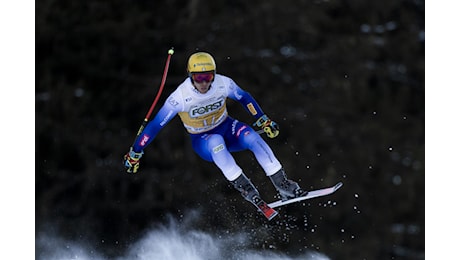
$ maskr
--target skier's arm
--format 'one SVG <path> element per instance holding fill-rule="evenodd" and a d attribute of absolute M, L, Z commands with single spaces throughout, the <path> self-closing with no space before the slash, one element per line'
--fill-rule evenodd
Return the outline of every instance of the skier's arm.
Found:
<path fill-rule="evenodd" d="M 229 94 L 228 97 L 239 102 L 256 120 L 265 114 L 264 113 L 264 112 L 256 101 L 251 95 L 250 93 L 245 91 L 238 86 L 233 80 L 230 80 Z"/>
<path fill-rule="evenodd" d="M 272 138 L 276 137 L 279 133 L 279 127 L 277 123 L 273 121 L 266 115 L 253 97 L 247 92 L 242 89 L 231 79 L 229 88 L 230 92 L 228 97 L 237 101 L 244 106 L 247 111 L 257 120 L 253 125 L 258 127 L 262 129 L 266 133 L 268 137 Z"/>
<path fill-rule="evenodd" d="M 156 115 L 152 121 L 150 121 L 141 133 L 136 139 L 133 145 L 128 153 L 124 155 L 124 165 L 126 168 L 128 173 L 135 173 L 138 171 L 140 158 L 142 157 L 143 153 L 143 149 L 150 144 L 159 132 L 179 111 L 181 106 L 176 100 L 173 93 L 167 100 Z"/>
<path fill-rule="evenodd" d="M 178 112 L 175 108 L 171 103 L 167 101 L 161 108 L 152 121 L 148 123 L 142 132 L 136 139 L 133 146 L 133 151 L 138 152 L 142 152 L 144 148 L 150 144 L 160 131 L 170 120 L 176 116 Z"/>

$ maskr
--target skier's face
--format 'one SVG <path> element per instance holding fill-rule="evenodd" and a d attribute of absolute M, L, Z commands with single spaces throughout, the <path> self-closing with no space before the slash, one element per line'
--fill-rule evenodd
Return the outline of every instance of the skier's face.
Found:
<path fill-rule="evenodd" d="M 195 87 L 199 92 L 203 94 L 207 92 L 209 89 L 211 85 L 211 82 L 202 82 L 200 83 L 194 82 L 194 85 Z"/>
<path fill-rule="evenodd" d="M 196 73 L 192 74 L 192 80 L 195 87 L 199 92 L 203 94 L 207 92 L 209 89 L 214 78 L 214 73 L 212 72 L 208 72 L 204 73 Z"/>

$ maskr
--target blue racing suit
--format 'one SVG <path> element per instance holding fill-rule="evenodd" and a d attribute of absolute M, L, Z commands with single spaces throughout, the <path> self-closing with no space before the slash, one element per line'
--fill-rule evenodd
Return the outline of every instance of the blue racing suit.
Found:
<path fill-rule="evenodd" d="M 233 181 L 241 175 L 243 171 L 236 163 L 230 152 L 249 150 L 253 152 L 257 161 L 264 170 L 267 176 L 271 176 L 281 169 L 281 165 L 268 145 L 250 126 L 233 118 L 228 115 L 226 104 L 227 97 L 242 104 L 249 113 L 257 119 L 264 115 L 263 111 L 251 95 L 242 89 L 230 78 L 217 73 L 209 90 L 204 94 L 197 91 L 189 78 L 185 79 L 168 98 L 152 121 L 150 121 L 135 141 L 132 149 L 136 152 L 140 152 L 151 143 L 161 129 L 173 118 L 178 115 L 191 138 L 194 151 L 203 159 L 215 163 L 229 181 Z"/>

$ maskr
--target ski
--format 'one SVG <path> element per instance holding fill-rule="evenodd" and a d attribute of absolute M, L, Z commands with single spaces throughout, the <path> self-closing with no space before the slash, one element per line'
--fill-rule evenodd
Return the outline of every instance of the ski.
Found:
<path fill-rule="evenodd" d="M 305 196 L 295 198 L 283 201 L 284 200 L 279 200 L 268 204 L 266 205 L 270 208 L 274 208 L 285 205 L 300 201 L 314 198 L 331 194 L 333 193 L 340 188 L 343 184 L 344 183 L 340 182 L 335 185 L 330 187 L 316 190 L 309 191 L 307 195 Z"/>

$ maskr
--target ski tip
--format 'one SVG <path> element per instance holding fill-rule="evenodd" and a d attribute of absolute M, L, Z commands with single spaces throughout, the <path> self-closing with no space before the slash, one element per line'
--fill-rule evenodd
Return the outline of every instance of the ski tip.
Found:
<path fill-rule="evenodd" d="M 342 182 L 338 182 L 334 187 L 334 190 L 337 190 L 344 185 L 343 184 Z"/>

